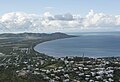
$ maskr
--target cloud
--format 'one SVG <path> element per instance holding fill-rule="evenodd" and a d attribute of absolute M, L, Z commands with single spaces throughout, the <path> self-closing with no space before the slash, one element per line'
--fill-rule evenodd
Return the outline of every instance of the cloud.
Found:
<path fill-rule="evenodd" d="M 69 13 L 62 15 L 55 15 L 54 18 L 56 20 L 63 20 L 70 21 L 74 19 L 73 17 L 74 16 Z"/>
<path fill-rule="evenodd" d="M 85 20 L 83 22 L 84 26 L 87 27 L 115 27 L 118 25 L 116 23 L 118 19 L 119 18 L 111 15 L 107 15 L 103 13 L 94 13 L 94 12 L 92 9 L 85 18 Z M 120 25 L 119 23 L 118 26 Z"/>
<path fill-rule="evenodd" d="M 51 12 L 45 12 L 44 14 L 40 15 L 34 14 L 30 14 L 22 12 L 15 12 L 7 13 L 1 16 L 0 17 L 0 32 L 49 32 L 62 31 L 66 32 L 87 30 L 88 31 L 93 31 L 97 29 L 98 31 L 101 30 L 107 29 L 108 30 L 116 30 L 114 29 L 120 30 L 120 15 L 112 16 L 114 15 L 109 15 L 102 13 L 96 13 L 92 10 L 90 10 L 90 12 L 84 17 L 80 17 L 80 15 L 73 15 L 70 13 L 63 14 L 59 14 L 55 15 L 50 13 Z"/>

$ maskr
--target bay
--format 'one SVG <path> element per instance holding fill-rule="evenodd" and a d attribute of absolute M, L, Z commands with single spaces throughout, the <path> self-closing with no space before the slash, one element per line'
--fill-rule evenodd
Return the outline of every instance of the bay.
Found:
<path fill-rule="evenodd" d="M 34 47 L 35 51 L 42 53 L 46 53 L 44 54 L 56 57 L 74 56 L 79 56 L 80 58 L 83 54 L 84 52 L 85 56 L 90 57 L 107 57 L 120 56 L 120 36 L 118 35 L 88 35 L 84 36 L 86 35 L 77 37 L 62 39 L 50 41 L 45 42 L 38 44 L 35 48 Z"/>

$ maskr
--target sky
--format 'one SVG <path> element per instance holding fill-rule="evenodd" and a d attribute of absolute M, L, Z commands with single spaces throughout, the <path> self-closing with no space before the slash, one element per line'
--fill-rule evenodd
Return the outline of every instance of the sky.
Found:
<path fill-rule="evenodd" d="M 49 10 L 50 11 L 57 14 L 60 13 L 67 13 L 80 14 L 84 16 L 85 15 L 89 12 L 90 9 L 92 9 L 98 12 L 102 12 L 115 15 L 118 14 L 119 14 L 120 10 L 120 5 L 119 7 L 120 0 L 0 0 L 0 12 L 1 12 L 0 14 L 11 12 L 21 11 L 24 12 L 33 13 L 37 13 L 39 14 Z"/>
<path fill-rule="evenodd" d="M 60 31 L 65 32 L 78 31 L 119 31 L 120 29 L 120 4 L 119 6 L 120 0 L 0 0 L 0 32 L 33 32 L 53 32 Z"/>

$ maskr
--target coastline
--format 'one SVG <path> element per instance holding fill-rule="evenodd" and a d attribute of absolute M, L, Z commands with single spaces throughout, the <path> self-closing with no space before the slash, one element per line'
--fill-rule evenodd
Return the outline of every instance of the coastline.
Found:
<path fill-rule="evenodd" d="M 92 72 L 91 66 L 94 69 L 101 69 L 100 65 L 104 65 L 104 67 L 102 66 L 106 71 L 115 70 L 115 74 L 113 73 L 110 74 L 115 75 L 117 76 L 113 78 L 113 79 L 117 77 L 119 74 L 117 67 L 118 69 L 120 65 L 115 63 L 118 62 L 118 58 L 120 61 L 120 56 L 119 58 L 115 57 L 97 58 L 85 57 L 85 54 L 83 57 L 75 56 L 70 57 L 66 56 L 67 57 L 62 57 L 58 58 L 58 57 L 49 56 L 49 54 L 40 53 L 34 50 L 34 46 L 47 42 L 56 40 L 60 40 L 70 38 L 74 38 L 69 36 L 67 37 L 61 37 L 57 38 L 52 36 L 53 37 L 48 36 L 51 38 L 44 37 L 44 38 L 29 39 L 19 42 L 20 41 L 14 42 L 17 40 L 13 38 L 6 41 L 7 44 L 4 44 L 2 48 L 1 47 L 1 52 L 5 51 L 5 55 L 9 54 L 11 56 L 1 57 L 0 63 L 1 61 L 1 69 L 0 74 L 2 78 L 8 79 L 7 77 L 13 78 L 16 77 L 15 80 L 15 82 L 19 80 L 21 80 L 21 82 L 25 81 L 28 82 L 31 80 L 33 82 L 47 82 L 51 80 L 51 79 L 55 79 L 52 75 L 57 76 L 61 79 L 59 79 L 55 81 L 61 82 L 61 80 L 65 80 L 64 79 L 60 77 L 65 77 L 66 79 L 66 72 L 68 76 L 69 74 L 69 78 L 71 82 L 74 78 L 73 77 L 77 78 L 81 80 L 82 81 L 86 81 L 83 79 L 82 80 L 80 78 L 83 73 L 86 75 L 82 75 L 85 77 Z M 108 70 L 109 67 L 113 67 L 115 69 L 112 69 Z M 97 71 L 93 73 L 99 72 L 102 70 L 95 70 Z M 90 74 L 89 77 L 94 79 Z M 9 42 L 9 41 L 13 42 L 12 44 L 10 43 Z M 31 78 L 35 77 L 34 79 Z M 62 71 L 62 76 L 61 74 Z M 25 78 L 20 78 L 23 77 Z M 4 76 L 8 76 L 6 77 Z M 29 76 L 30 78 L 28 78 Z M 78 71 L 80 72 L 77 72 Z"/>
<path fill-rule="evenodd" d="M 45 51 L 42 52 L 42 51 L 39 51 L 39 49 L 37 49 L 37 46 L 38 46 L 38 48 L 39 48 L 39 47 L 42 44 L 44 45 L 45 43 L 54 42 L 54 41 L 59 41 L 59 40 L 61 41 L 61 40 L 70 39 L 75 37 L 70 37 L 71 38 L 55 39 L 55 40 L 45 41 L 45 42 L 39 43 L 36 46 L 34 46 L 34 48 L 33 48 L 35 51 L 39 53 L 42 53 L 48 56 L 51 56 L 56 58 L 61 58 L 61 57 L 82 57 L 82 54 L 79 55 L 76 54 L 76 55 L 65 55 L 65 56 L 62 56 L 60 54 L 56 52 L 54 53 L 54 51 L 53 51 L 53 54 L 52 53 L 49 53 L 49 51 L 46 54 Z M 119 55 L 116 55 L 116 56 L 113 55 L 110 55 L 108 56 L 108 55 L 105 56 L 105 55 L 103 55 L 101 56 L 98 54 L 98 55 L 94 56 L 94 54 L 90 56 L 90 54 L 85 54 L 85 57 L 88 57 L 88 58 L 111 58 L 111 57 L 120 57 Z M 55 55 L 55 53 L 59 55 Z M 79 35 L 78 37 L 80 37 Z M 36 48 L 36 49 L 35 48 Z M 84 52 L 83 53 L 84 53 Z M 62 53 L 63 54 L 63 53 Z"/>
<path fill-rule="evenodd" d="M 78 37 L 80 36 L 69 36 L 71 37 L 62 38 L 50 40 L 47 40 L 39 43 L 39 42 L 34 44 L 32 47 L 32 49 L 36 52 L 41 54 L 45 54 L 47 56 L 53 57 L 55 56 L 51 56 L 47 54 L 39 52 L 40 51 L 35 50 L 35 48 L 36 46 L 41 44 L 44 43 L 53 41 L 66 39 L 71 38 Z"/>

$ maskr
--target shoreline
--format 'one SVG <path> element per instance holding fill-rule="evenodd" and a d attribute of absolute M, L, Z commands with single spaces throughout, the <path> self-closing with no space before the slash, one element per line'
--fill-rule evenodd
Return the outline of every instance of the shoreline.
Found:
<path fill-rule="evenodd" d="M 34 51 L 40 54 L 45 54 L 47 56 L 56 58 L 56 57 L 48 55 L 49 54 L 42 53 L 35 50 L 35 47 L 40 44 L 52 41 L 65 39 L 77 37 L 80 37 L 78 36 L 69 36 L 71 37 L 62 38 L 50 40 L 42 41 L 44 42 L 35 43 L 32 47 L 33 51 Z"/>
<path fill-rule="evenodd" d="M 86 81 L 85 77 L 86 79 L 87 78 L 89 73 L 89 78 L 94 80 L 94 76 L 95 77 L 99 75 L 91 76 L 91 71 L 92 73 L 94 68 L 95 69 L 97 69 L 93 72 L 95 73 L 101 72 L 101 65 L 103 69 L 104 68 L 105 71 L 109 71 L 112 70 L 116 72 L 110 74 L 115 75 L 117 76 L 112 79 L 114 79 L 119 75 L 119 71 L 118 69 L 120 66 L 120 62 L 119 64 L 120 57 L 118 58 L 114 57 L 98 58 L 85 57 L 85 55 L 82 57 L 75 56 L 73 57 L 59 57 L 61 58 L 50 56 L 47 54 L 41 53 L 34 50 L 34 46 L 35 46 L 42 43 L 55 40 L 58 40 L 58 38 L 67 39 L 66 37 L 71 38 L 73 37 L 68 36 L 64 37 L 56 36 L 58 37 L 54 36 L 50 37 L 48 34 L 48 37 L 38 38 L 34 39 L 34 36 L 33 39 L 29 39 L 21 41 L 22 40 L 16 42 L 16 39 L 13 38 L 12 40 L 10 39 L 6 40 L 7 44 L 4 44 L 4 47 L 1 48 L 1 52 L 5 52 L 7 56 L 8 53 L 9 55 L 10 56 L 2 57 L 1 58 L 0 62 L 1 68 L 0 74 L 2 79 L 5 79 L 5 81 L 8 81 L 8 77 L 10 77 L 9 81 L 10 80 L 12 81 L 14 77 L 14 82 L 19 81 L 24 82 L 22 81 L 31 82 L 29 81 L 36 82 L 47 82 L 55 79 L 55 82 L 60 82 L 64 80 L 65 77 L 66 79 L 66 73 L 68 77 L 69 75 L 69 80 L 74 82 L 74 78 L 78 79 L 81 81 Z M 60 79 L 57 79 L 53 76 L 56 76 Z M 106 75 L 102 77 L 105 77 L 109 75 L 109 74 Z M 82 77 L 83 76 L 85 78 L 81 79 L 80 77 Z M 108 70 L 109 67 L 113 67 L 112 68 Z M 13 42 L 13 44 L 12 44 L 8 42 Z M 5 43 L 4 40 L 3 43 Z M 72 48 L 72 47 L 73 46 L 69 47 Z M 83 75 L 81 76 L 81 73 Z M 118 78 L 119 79 L 120 75 Z M 117 62 L 119 63 L 116 63 Z M 23 77 L 25 78 L 22 78 Z M 31 78 L 28 78 L 29 77 Z"/>
<path fill-rule="evenodd" d="M 51 41 L 62 40 L 72 38 L 79 37 L 81 36 L 74 36 L 76 37 L 71 37 L 58 39 L 45 41 L 37 44 L 34 46 L 33 45 L 33 50 L 38 53 L 42 54 L 46 54 L 45 55 L 50 57 L 59 58 L 72 57 L 82 57 L 82 55 L 80 56 L 77 55 L 73 56 L 75 55 L 71 56 L 72 55 L 68 56 L 70 55 L 66 56 L 68 55 L 64 56 L 59 57 L 61 56 L 56 56 L 44 53 L 41 52 L 36 50 L 35 47 L 42 44 L 42 43 L 53 42 Z M 95 56 L 86 56 L 84 57 L 91 58 L 114 58 L 112 57 L 116 58 L 120 58 L 120 56 L 100 56 L 102 57 L 98 56 L 94 57 Z"/>

